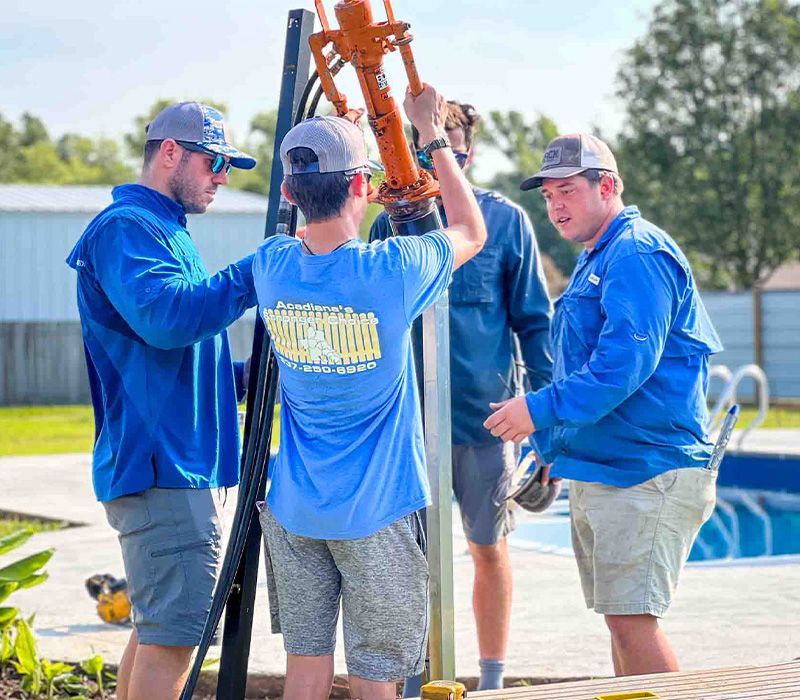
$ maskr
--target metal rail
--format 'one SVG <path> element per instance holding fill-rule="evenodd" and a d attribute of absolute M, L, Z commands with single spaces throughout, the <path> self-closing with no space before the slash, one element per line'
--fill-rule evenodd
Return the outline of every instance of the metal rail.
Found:
<path fill-rule="evenodd" d="M 737 402 L 737 390 L 741 381 L 749 377 L 756 383 L 758 411 L 756 415 L 739 434 L 736 444 L 737 449 L 741 449 L 746 436 L 761 425 L 765 420 L 769 407 L 769 389 L 767 376 L 759 366 L 754 364 L 740 366 L 734 373 L 724 365 L 715 365 L 709 372 L 709 378 L 717 377 L 723 379 L 726 383 L 710 412 L 709 427 L 709 432 L 713 432 L 719 428 L 729 407 Z"/>

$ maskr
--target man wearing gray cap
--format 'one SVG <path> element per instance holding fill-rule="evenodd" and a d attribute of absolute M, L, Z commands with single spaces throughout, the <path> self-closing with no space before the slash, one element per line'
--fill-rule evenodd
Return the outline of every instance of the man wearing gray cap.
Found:
<path fill-rule="evenodd" d="M 600 139 L 583 133 L 558 137 L 547 146 L 539 171 L 521 184 L 522 189 L 541 188 L 550 220 L 564 238 L 584 246 L 567 289 L 557 303 L 552 328 L 554 367 L 552 383 L 523 397 L 497 403 L 485 426 L 504 440 L 517 442 L 531 435 L 537 453 L 554 477 L 571 478 L 570 493 L 572 540 L 587 606 L 604 615 L 611 634 L 613 664 L 617 676 L 678 670 L 677 660 L 657 620 L 668 611 L 680 573 L 700 527 L 714 508 L 716 471 L 708 467 L 712 449 L 708 439 L 706 398 L 709 356 L 723 349 L 695 286 L 689 263 L 674 240 L 621 201 L 623 186 L 613 154 Z"/>
<path fill-rule="evenodd" d="M 273 631 L 281 631 L 288 657 L 284 698 L 310 700 L 328 698 L 333 678 L 333 656 L 340 603 L 343 611 L 344 644 L 352 697 L 394 700 L 397 680 L 422 673 L 426 653 L 428 572 L 418 511 L 430 503 L 419 403 L 410 339 L 411 323 L 447 289 L 452 272 L 480 251 L 487 233 L 475 198 L 444 137 L 444 100 L 428 86 L 419 97 L 406 96 L 405 110 L 433 155 L 448 221 L 447 228 L 420 236 L 367 244 L 356 238 L 368 203 L 369 169 L 363 135 L 352 122 L 336 117 L 313 118 L 291 129 L 281 145 L 285 196 L 300 207 L 308 223 L 303 241 L 278 235 L 267 240 L 257 252 L 253 268 L 260 315 L 268 328 L 281 371 L 281 441 L 266 505 L 260 516 L 271 566 L 268 570 Z"/>
<path fill-rule="evenodd" d="M 78 272 L 78 300 L 96 427 L 93 463 L 94 489 L 121 544 L 134 630 L 119 666 L 117 696 L 122 700 L 149 700 L 179 697 L 193 649 L 199 641 L 215 585 L 220 554 L 222 490 L 237 484 L 239 453 L 237 401 L 244 393 L 243 363 L 232 363 L 225 328 L 256 303 L 252 274 L 252 254 L 209 277 L 187 230 L 187 214 L 202 214 L 213 200 L 218 187 L 226 184 L 230 167 L 253 168 L 256 160 L 229 145 L 221 113 L 197 102 L 185 102 L 165 108 L 148 127 L 143 166 L 138 183 L 114 188 L 113 202 L 88 225 L 66 262 Z"/>

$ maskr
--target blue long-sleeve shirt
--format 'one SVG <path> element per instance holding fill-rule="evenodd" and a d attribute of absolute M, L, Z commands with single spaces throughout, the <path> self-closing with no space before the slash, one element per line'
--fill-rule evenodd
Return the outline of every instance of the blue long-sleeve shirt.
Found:
<path fill-rule="evenodd" d="M 581 253 L 567 289 L 556 304 L 552 335 L 555 358 L 552 383 L 525 397 L 535 427 L 534 442 L 545 462 L 553 462 L 553 475 L 623 487 L 635 485 L 670 469 L 706 465 L 711 447 L 706 433 L 707 413 L 708 356 L 723 349 L 696 288 L 688 261 L 671 237 L 641 217 L 636 207 L 627 207 L 618 215 L 592 250 Z"/>
<path fill-rule="evenodd" d="M 113 189 L 113 203 L 91 222 L 66 260 L 78 273 L 78 300 L 96 427 L 92 477 L 98 500 L 105 501 L 152 487 L 212 487 L 236 485 L 238 478 L 239 439 L 236 401 L 242 369 L 233 365 L 225 328 L 256 303 L 252 272 L 252 255 L 209 277 L 189 234 L 184 207 L 156 191 L 140 185 L 125 185 Z"/>
<path fill-rule="evenodd" d="M 523 209 L 495 192 L 474 188 L 474 192 L 485 221 L 488 237 L 483 250 L 455 272 L 450 289 L 450 326 L 452 439 L 454 444 L 485 444 L 497 441 L 482 425 L 490 413 L 489 402 L 511 397 L 507 388 L 514 385 L 516 355 L 514 335 L 518 340 L 530 387 L 537 390 L 550 380 L 552 361 L 549 338 L 549 328 L 552 311 L 540 257 L 530 220 Z M 384 239 L 393 234 L 385 211 L 378 216 L 370 232 L 370 240 Z M 415 347 L 416 360 L 420 361 L 418 343 Z M 444 210 L 439 210 L 446 226 Z"/>

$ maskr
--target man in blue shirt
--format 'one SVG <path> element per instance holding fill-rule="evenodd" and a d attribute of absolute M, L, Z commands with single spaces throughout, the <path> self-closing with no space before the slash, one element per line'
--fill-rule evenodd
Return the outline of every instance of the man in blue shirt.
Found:
<path fill-rule="evenodd" d="M 121 544 L 134 628 L 119 667 L 117 695 L 121 700 L 149 700 L 179 697 L 194 646 L 198 644 L 210 604 L 221 554 L 220 492 L 238 482 L 239 446 L 236 398 L 244 393 L 242 363 L 232 364 L 225 328 L 256 303 L 250 256 L 209 277 L 188 232 L 186 215 L 203 213 L 213 200 L 217 188 L 226 184 L 230 167 L 253 168 L 256 160 L 228 144 L 221 113 L 205 105 L 187 101 L 164 109 L 148 127 L 140 182 L 113 189 L 113 202 L 90 223 L 66 261 L 78 272 L 78 299 L 96 427 L 93 467 L 94 489 Z"/>
<path fill-rule="evenodd" d="M 711 515 L 715 501 L 715 471 L 708 468 L 711 446 L 708 439 L 706 398 L 709 356 L 723 349 L 696 289 L 689 263 L 674 241 L 621 200 L 623 186 L 613 154 L 601 140 L 585 134 L 558 136 L 544 152 L 541 170 L 521 184 L 522 189 L 541 188 L 550 219 L 564 238 L 584 245 L 567 290 L 556 304 L 552 335 L 554 354 L 553 382 L 537 391 L 498 404 L 485 426 L 504 441 L 518 442 L 532 434 L 535 450 L 554 477 L 571 478 L 570 499 L 573 543 L 587 606 L 604 615 L 611 634 L 613 663 L 617 676 L 678 670 L 677 660 L 658 622 L 670 604 L 681 571 L 701 524 Z"/>
<path fill-rule="evenodd" d="M 285 197 L 298 205 L 307 222 L 304 239 L 273 236 L 257 252 L 253 267 L 260 314 L 268 329 L 280 367 L 281 441 L 261 519 L 266 544 L 273 630 L 282 632 L 288 660 L 284 696 L 288 700 L 322 700 L 330 695 L 340 600 L 351 697 L 394 700 L 397 680 L 421 673 L 426 655 L 428 572 L 418 511 L 430 503 L 419 402 L 410 337 L 412 322 L 447 289 L 453 271 L 479 252 L 487 236 L 477 203 L 444 137 L 444 100 L 428 85 L 419 97 L 406 96 L 405 110 L 433 154 L 449 226 L 419 237 L 367 244 L 357 239 L 367 204 L 369 169 L 364 136 L 352 122 L 336 117 L 317 117 L 295 126 L 281 143 Z"/>
<path fill-rule="evenodd" d="M 480 656 L 479 690 L 502 688 L 511 612 L 512 576 L 506 538 L 514 528 L 513 514 L 503 497 L 516 464 L 515 450 L 491 435 L 482 426 L 490 411 L 489 403 L 502 396 L 511 396 L 517 383 L 517 341 L 523 359 L 530 388 L 539 389 L 550 380 L 552 361 L 549 342 L 551 306 L 532 224 L 523 209 L 496 192 L 473 188 L 487 228 L 487 241 L 482 251 L 454 274 L 450 290 L 450 321 L 453 485 L 467 542 L 475 566 L 473 602 Z M 445 130 L 459 164 L 465 171 L 472 161 L 479 117 L 473 106 L 449 100 Z M 387 214 L 382 213 L 373 224 L 370 240 L 384 240 L 393 234 Z M 420 165 L 432 167 L 419 142 L 415 139 Z"/>

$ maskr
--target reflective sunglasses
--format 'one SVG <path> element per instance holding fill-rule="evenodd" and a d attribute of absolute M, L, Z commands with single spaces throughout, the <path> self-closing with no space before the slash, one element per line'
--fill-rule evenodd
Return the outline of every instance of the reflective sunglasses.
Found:
<path fill-rule="evenodd" d="M 431 171 L 435 170 L 432 157 L 419 148 L 416 152 L 417 160 L 419 164 L 423 169 Z M 463 170 L 469 157 L 469 153 L 453 151 L 453 154 L 459 167 Z"/>
<path fill-rule="evenodd" d="M 212 159 L 209 163 L 209 167 L 212 173 L 216 175 L 224 171 L 226 175 L 230 172 L 232 165 L 230 161 L 226 161 L 225 157 L 219 154 L 213 153 L 195 143 L 177 140 L 176 141 L 179 145 L 185 149 L 194 152 L 199 152 L 211 157 Z"/>

